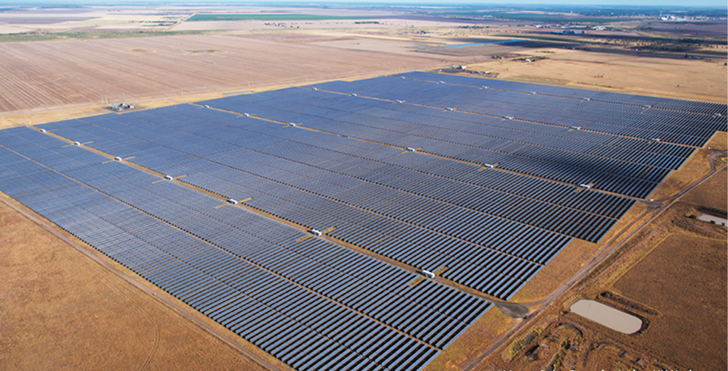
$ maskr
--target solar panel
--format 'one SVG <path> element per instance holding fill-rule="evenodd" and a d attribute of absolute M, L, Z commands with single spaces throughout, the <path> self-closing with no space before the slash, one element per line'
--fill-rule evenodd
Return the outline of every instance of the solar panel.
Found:
<path fill-rule="evenodd" d="M 469 295 L 438 285 L 408 286 L 417 276 L 362 254 L 320 239 L 301 240 L 306 234 L 262 216 L 233 207 L 216 209 L 219 200 L 169 181 L 155 182 L 156 177 L 119 162 L 105 162 L 103 157 L 77 147 L 62 147 L 62 142 L 26 128 L 11 131 L 18 136 L 0 140 L 8 150 L 0 149 L 0 186 L 2 190 L 160 287 L 297 368 L 317 369 L 322 354 L 357 354 L 358 358 L 344 358 L 332 368 L 351 368 L 360 363 L 392 368 L 419 369 L 453 340 L 488 308 L 488 304 Z M 442 293 L 456 297 L 467 309 L 443 306 L 439 303 L 414 299 Z M 317 340 L 316 356 L 306 363 L 302 361 L 310 350 L 295 341 L 304 337 Z M 399 345 L 386 351 L 365 346 L 360 340 L 365 337 Z M 337 321 L 361 328 L 361 332 L 340 333 Z M 428 327 L 416 326 L 427 322 Z"/>
<path fill-rule="evenodd" d="M 352 82 L 336 82 L 226 98 L 200 103 L 42 124 L 43 132 L 23 127 L 0 131 L 0 190 L 254 344 L 296 369 L 421 369 L 490 308 L 489 302 L 413 273 L 417 269 L 479 291 L 488 297 L 509 300 L 575 238 L 598 243 L 639 198 L 646 198 L 665 177 L 678 168 L 717 130 L 725 130 L 725 105 L 625 95 L 426 73 L 414 73 Z"/>

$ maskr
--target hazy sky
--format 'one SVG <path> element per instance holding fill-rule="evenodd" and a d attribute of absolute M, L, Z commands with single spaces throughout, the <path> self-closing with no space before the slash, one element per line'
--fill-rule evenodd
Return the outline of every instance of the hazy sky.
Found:
<path fill-rule="evenodd" d="M 242 4 L 254 2 L 257 6 L 267 2 L 272 4 L 289 3 L 307 3 L 311 4 L 322 3 L 372 4 L 392 5 L 405 4 L 412 4 L 451 6 L 460 4 L 477 5 L 502 5 L 506 6 L 510 4 L 565 5 L 602 5 L 611 6 L 620 5 L 643 6 L 672 6 L 689 7 L 702 6 L 721 7 L 725 8 L 728 7 L 726 0 L 692 0 L 688 1 L 684 0 L 508 0 L 510 1 L 496 0 L 491 1 L 483 0 L 456 0 L 452 1 L 434 0 L 395 0 L 391 1 L 373 0 L 337 0 L 339 1 L 325 0 L 314 1 L 308 0 L 288 0 L 254 1 L 246 0 L 237 1 L 213 0 L 170 0 L 165 3 L 232 3 L 237 2 Z"/>
<path fill-rule="evenodd" d="M 271 5 L 292 4 L 312 4 L 332 3 L 398 5 L 402 4 L 415 5 L 419 4 L 425 5 L 453 6 L 458 4 L 479 5 L 504 5 L 515 4 L 522 5 L 526 4 L 545 5 L 575 5 L 579 6 L 598 5 L 613 6 L 617 5 L 648 6 L 705 7 L 714 7 L 727 8 L 728 4 L 726 0 L 692 0 L 688 1 L 682 0 L 510 0 L 506 2 L 502 0 L 457 0 L 453 1 L 433 0 L 395 0 L 391 1 L 375 0 L 340 0 L 336 1 L 326 0 L 272 0 L 266 1 L 242 0 L 164 0 L 149 2 L 156 5 L 160 3 L 165 4 L 238 4 L 243 5 L 252 4 L 260 6 L 267 3 Z M 104 3 L 98 0 L 36 0 L 32 1 L 14 0 L 0 0 L 0 4 L 13 5 L 17 6 L 41 4 L 71 4 L 88 5 L 143 4 L 147 3 L 140 0 L 112 0 Z"/>

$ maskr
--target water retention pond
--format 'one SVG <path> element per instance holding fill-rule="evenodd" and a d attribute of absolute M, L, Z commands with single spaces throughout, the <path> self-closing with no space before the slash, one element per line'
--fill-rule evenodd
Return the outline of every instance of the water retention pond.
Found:
<path fill-rule="evenodd" d="M 632 334 L 640 330 L 643 321 L 637 317 L 593 300 L 582 299 L 575 303 L 570 308 L 571 311 L 583 317 L 615 330 L 627 334 Z"/>

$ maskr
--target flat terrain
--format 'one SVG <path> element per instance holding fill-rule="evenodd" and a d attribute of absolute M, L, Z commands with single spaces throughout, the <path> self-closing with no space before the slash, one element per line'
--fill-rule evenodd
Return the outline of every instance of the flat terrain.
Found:
<path fill-rule="evenodd" d="M 726 59 L 704 60 L 678 59 L 679 54 L 673 53 L 671 58 L 655 53 L 630 52 L 608 48 L 593 47 L 586 50 L 574 50 L 559 48 L 538 48 L 525 52 L 528 57 L 543 57 L 547 58 L 530 63 L 511 59 L 495 60 L 469 65 L 469 69 L 497 73 L 499 79 L 554 85 L 558 85 L 584 89 L 601 90 L 616 92 L 725 103 L 727 98 L 726 85 L 728 67 L 724 65 Z M 507 44 L 502 44 L 499 48 L 500 53 L 508 53 Z M 517 44 L 513 44 L 514 52 L 524 53 Z"/>
<path fill-rule="evenodd" d="M 152 369 L 209 370 L 265 370 L 261 366 L 141 290 L 87 257 L 71 246 L 0 201 L 0 246 L 4 247 L 0 259 L 0 313 L 3 322 L 0 328 L 0 369 L 11 370 Z"/>
<path fill-rule="evenodd" d="M 719 370 L 726 367 L 726 301 L 724 296 L 717 294 L 726 292 L 726 281 L 716 277 L 726 277 L 726 258 L 725 239 L 702 237 L 682 233 L 671 235 L 665 239 L 642 261 L 636 265 L 614 285 L 615 290 L 627 298 L 636 301 L 656 310 L 659 314 L 651 318 L 649 331 L 645 331 L 641 340 L 664 359 L 673 360 L 678 364 L 687 367 L 699 366 L 705 369 Z M 665 267 L 669 267 L 669 274 L 665 274 Z M 681 334 L 678 336 L 664 336 L 667 334 Z"/>
<path fill-rule="evenodd" d="M 7 113 L 81 103 L 99 103 L 105 100 L 120 102 L 123 98 L 130 102 L 145 98 L 229 90 L 241 90 L 268 85 L 301 83 L 363 75 L 392 73 L 405 70 L 431 68 L 449 64 L 449 59 L 355 50 L 282 42 L 229 35 L 209 35 L 205 36 L 181 36 L 126 39 L 85 40 L 60 42 L 2 43 L 0 49 L 4 62 L 0 68 L 0 78 L 2 89 L 0 96 L 0 112 Z"/>
<path fill-rule="evenodd" d="M 172 23 L 194 13 L 185 7 L 169 7 L 169 15 L 132 9 L 119 15 L 97 10 L 78 14 L 41 12 L 32 15 L 0 14 L 0 33 L 47 31 L 155 30 L 190 31 L 214 30 L 214 34 L 119 39 L 0 43 L 0 128 L 41 123 L 108 112 L 100 108 L 102 102 L 141 102 L 148 108 L 221 97 L 224 92 L 258 91 L 333 79 L 351 79 L 414 70 L 431 70 L 453 64 L 467 64 L 469 69 L 496 72 L 500 79 L 725 103 L 727 73 L 725 56 L 708 60 L 678 59 L 679 54 L 634 51 L 627 48 L 592 46 L 570 49 L 550 43 L 476 48 L 451 55 L 416 52 L 412 47 L 477 42 L 476 34 L 457 27 L 471 22 L 411 17 L 392 18 L 392 12 L 377 12 L 379 24 L 355 24 L 360 20 L 234 21 Z M 651 223 L 593 275 L 558 300 L 480 364 L 473 362 L 488 346 L 523 320 L 507 318 L 494 307 L 430 364 L 426 370 L 458 369 L 477 364 L 476 369 L 540 369 L 555 363 L 580 369 L 648 369 L 663 368 L 725 369 L 726 281 L 725 228 L 689 218 L 693 213 L 726 213 L 725 169 Z M 0 369 L 169 369 L 262 369 L 237 351 L 0 202 L 0 278 Z M 640 203 L 598 245 L 575 240 L 512 299 L 535 309 L 545 295 L 572 275 L 605 242 L 648 208 Z M 647 318 L 649 325 L 638 336 L 621 335 L 565 312 L 570 304 L 587 296 Z M 654 194 L 666 197 L 708 171 L 707 152 L 695 155 Z M 725 36 L 725 24 L 656 24 L 647 32 Z M 526 29 L 508 21 L 493 21 L 488 37 L 515 38 Z M 355 11 L 329 9 L 303 13 L 331 16 L 357 16 Z M 531 63 L 513 60 L 533 56 L 547 58 Z M 722 142 L 717 148 L 725 149 L 725 133 L 718 133 Z M 494 54 L 516 55 L 502 59 L 490 58 Z M 259 13 L 271 8 L 245 8 Z"/>
<path fill-rule="evenodd" d="M 422 28 L 441 27 L 446 27 L 450 25 L 448 22 L 444 22 L 431 20 L 419 20 L 392 18 L 370 18 L 365 19 L 347 19 L 325 20 L 293 20 L 273 21 L 255 20 L 235 21 L 229 20 L 184 22 L 174 26 L 171 30 L 176 31 L 228 30 L 279 30 L 292 29 L 315 30 L 319 29 L 336 30 L 347 30 L 351 31 L 360 30 L 383 29 L 392 29 L 392 28 L 404 30 L 415 28 L 418 30 Z M 379 22 L 377 23 L 364 23 L 366 22 Z"/>
<path fill-rule="evenodd" d="M 710 192 L 692 192 L 682 198 L 682 201 L 695 205 L 699 211 L 725 217 L 728 213 L 727 207 L 728 201 L 728 191 L 726 181 L 728 175 L 724 168 L 719 174 L 712 178 L 702 185 L 702 190 Z"/>
<path fill-rule="evenodd" d="M 525 326 L 508 341 L 474 368 L 478 370 L 506 369 L 517 370 L 543 369 L 553 366 L 569 369 L 633 369 L 637 370 L 670 369 L 712 370 L 726 368 L 726 269 L 726 228 L 690 217 L 703 208 L 720 204 L 725 209 L 726 173 L 723 169 L 677 202 L 644 228 L 588 276 Z M 622 334 L 568 312 L 569 306 L 581 298 L 593 299 L 640 317 L 645 323 L 640 331 L 633 335 Z M 682 168 L 681 172 L 693 177 L 698 176 Z"/>

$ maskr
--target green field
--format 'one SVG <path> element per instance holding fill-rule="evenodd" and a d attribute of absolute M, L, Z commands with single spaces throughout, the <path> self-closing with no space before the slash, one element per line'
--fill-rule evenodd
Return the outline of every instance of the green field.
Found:
<path fill-rule="evenodd" d="M 354 17 L 334 16 L 299 14 L 279 14 L 275 13 L 259 14 L 201 14 L 197 13 L 186 21 L 219 21 L 242 20 L 253 20 L 276 21 L 296 21 L 319 20 L 339 20 L 362 19 L 371 19 L 368 17 Z"/>
<path fill-rule="evenodd" d="M 115 32 L 86 32 L 64 33 L 34 33 L 0 34 L 0 43 L 9 42 L 23 42 L 42 41 L 63 40 L 86 39 L 132 38 L 165 36 L 178 35 L 194 35 L 210 33 L 206 31 L 191 30 L 187 31 L 143 31 Z"/>

